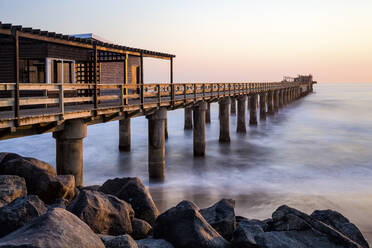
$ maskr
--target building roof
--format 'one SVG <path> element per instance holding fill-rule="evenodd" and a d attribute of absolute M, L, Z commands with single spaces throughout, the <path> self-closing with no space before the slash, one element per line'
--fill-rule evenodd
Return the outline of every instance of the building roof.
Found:
<path fill-rule="evenodd" d="M 10 35 L 17 30 L 19 37 L 21 37 L 33 39 L 62 44 L 81 47 L 86 48 L 93 48 L 95 43 L 98 50 L 102 50 L 117 53 L 127 53 L 137 55 L 141 55 L 141 54 L 145 57 L 152 57 L 166 59 L 174 58 L 176 56 L 171 54 L 159 52 L 136 48 L 114 44 L 96 35 L 92 34 L 68 35 L 31 28 L 27 27 L 23 27 L 19 25 L 13 25 L 8 23 L 4 23 L 0 22 L 0 34 Z"/>

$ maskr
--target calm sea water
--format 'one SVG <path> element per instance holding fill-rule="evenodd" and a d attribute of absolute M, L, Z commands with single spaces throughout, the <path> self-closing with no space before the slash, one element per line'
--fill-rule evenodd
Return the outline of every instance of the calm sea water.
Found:
<path fill-rule="evenodd" d="M 166 144 L 166 181 L 162 184 L 149 184 L 147 170 L 147 120 L 143 117 L 132 119 L 132 151 L 128 153 L 118 152 L 118 121 L 88 127 L 88 137 L 84 139 L 84 177 L 85 185 L 100 184 L 109 178 L 135 176 L 140 178 L 148 185 L 159 208 L 163 211 L 184 199 L 192 200 L 201 207 L 205 207 L 223 198 L 232 198 L 236 200 L 236 213 L 251 218 L 268 218 L 274 210 L 284 203 L 309 213 L 316 209 L 333 209 L 341 212 L 360 227 L 367 238 L 372 241 L 372 143 L 372 84 L 319 84 L 314 87 L 314 93 L 289 105 L 274 116 L 254 127 L 249 127 L 245 135 L 236 134 L 236 116 L 231 117 L 231 145 L 222 145 L 218 143 L 219 126 L 218 117 L 218 104 L 212 104 L 212 122 L 207 127 L 207 154 L 205 158 L 193 158 L 192 147 L 192 131 L 183 131 L 183 110 L 179 110 L 168 112 L 168 126 L 169 138 Z M 55 141 L 50 133 L 0 142 L 0 151 L 15 152 L 25 156 L 32 156 L 55 165 Z"/>

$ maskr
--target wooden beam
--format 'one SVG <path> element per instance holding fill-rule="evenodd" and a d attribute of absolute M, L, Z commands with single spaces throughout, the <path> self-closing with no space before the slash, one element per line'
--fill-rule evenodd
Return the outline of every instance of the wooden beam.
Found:
<path fill-rule="evenodd" d="M 98 107 L 98 90 L 97 83 L 98 85 L 97 76 L 97 42 L 94 42 L 93 47 L 93 77 L 95 87 L 94 88 L 94 108 L 97 109 Z"/>

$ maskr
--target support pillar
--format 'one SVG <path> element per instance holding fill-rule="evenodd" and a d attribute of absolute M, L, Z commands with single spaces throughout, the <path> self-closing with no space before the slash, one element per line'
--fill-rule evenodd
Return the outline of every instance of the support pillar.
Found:
<path fill-rule="evenodd" d="M 274 111 L 277 112 L 278 112 L 279 106 L 279 90 L 275 90 L 274 93 Z"/>
<path fill-rule="evenodd" d="M 146 116 L 148 120 L 148 168 L 149 176 L 150 180 L 159 181 L 163 181 L 165 178 L 165 121 L 167 118 L 167 111 L 165 108 L 161 108 L 153 114 Z"/>
<path fill-rule="evenodd" d="M 86 125 L 82 119 L 67 120 L 64 125 L 64 130 L 53 133 L 53 136 L 56 140 L 56 160 L 57 174 L 62 175 L 74 175 L 75 179 L 75 186 L 83 186 L 83 138 L 85 138 L 87 134 L 87 129 Z"/>
<path fill-rule="evenodd" d="M 257 125 L 257 95 L 251 95 L 250 98 L 250 119 L 249 124 L 252 125 Z"/>
<path fill-rule="evenodd" d="M 284 105 L 284 90 L 283 89 L 278 91 L 279 97 L 279 108 L 282 108 Z"/>
<path fill-rule="evenodd" d="M 231 98 L 231 115 L 236 115 L 236 99 L 235 98 Z"/>
<path fill-rule="evenodd" d="M 119 120 L 119 150 L 122 151 L 130 151 L 131 147 L 131 131 L 130 118 L 124 118 L 126 119 Z"/>
<path fill-rule="evenodd" d="M 168 131 L 167 118 L 165 121 L 165 140 L 169 139 L 168 138 Z"/>
<path fill-rule="evenodd" d="M 211 115 L 210 111 L 211 105 L 210 103 L 207 103 L 206 118 L 206 123 L 210 123 L 211 121 Z"/>
<path fill-rule="evenodd" d="M 219 142 L 222 143 L 230 143 L 230 106 L 229 106 L 231 102 L 230 97 L 224 97 L 226 98 L 222 98 L 219 102 L 219 111 L 220 127 Z"/>
<path fill-rule="evenodd" d="M 260 120 L 266 120 L 266 93 L 260 93 Z"/>
<path fill-rule="evenodd" d="M 268 99 L 267 105 L 268 103 L 268 113 L 269 115 L 273 115 L 275 113 L 274 106 L 274 91 L 270 90 L 268 93 L 268 97 L 267 101 Z"/>
<path fill-rule="evenodd" d="M 184 129 L 187 130 L 191 130 L 193 126 L 192 123 L 192 108 L 190 107 L 186 107 L 184 110 Z"/>
<path fill-rule="evenodd" d="M 247 97 L 245 96 L 239 96 L 237 100 L 238 115 L 237 118 L 237 132 L 240 133 L 246 133 L 246 105 L 245 107 Z"/>
<path fill-rule="evenodd" d="M 205 156 L 206 146 L 206 117 L 207 105 L 204 101 L 194 106 L 193 113 L 193 129 L 193 144 L 194 156 Z"/>

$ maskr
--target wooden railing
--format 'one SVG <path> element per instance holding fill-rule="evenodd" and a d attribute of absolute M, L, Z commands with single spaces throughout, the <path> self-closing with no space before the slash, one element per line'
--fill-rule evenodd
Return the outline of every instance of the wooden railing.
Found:
<path fill-rule="evenodd" d="M 17 88 L 15 83 L 0 83 L 0 120 L 5 118 L 17 120 L 25 116 L 44 115 L 50 114 L 63 116 L 66 112 L 84 110 L 96 110 L 113 107 L 120 107 L 122 112 L 129 107 L 141 109 L 154 106 L 174 106 L 178 104 L 194 102 L 201 100 L 209 100 L 223 97 L 244 95 L 286 88 L 297 87 L 301 84 L 297 82 L 279 83 L 191 83 L 169 84 L 152 84 L 134 85 L 112 84 L 40 84 L 20 83 Z M 97 108 L 93 107 L 95 102 L 97 102 Z"/>

